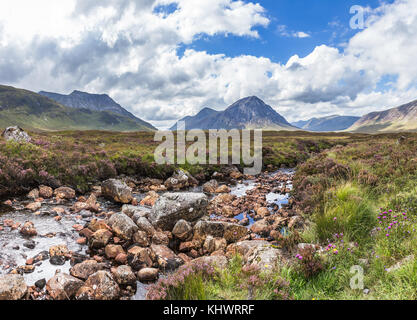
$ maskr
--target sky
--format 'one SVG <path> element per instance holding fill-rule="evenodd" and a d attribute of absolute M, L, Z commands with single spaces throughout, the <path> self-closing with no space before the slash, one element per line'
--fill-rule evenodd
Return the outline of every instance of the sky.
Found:
<path fill-rule="evenodd" d="M 256 1 L 218 0 L 15 0 L 0 2 L 0 83 L 34 91 L 48 91 L 68 94 L 75 90 L 97 93 L 107 93 L 130 112 L 162 129 L 168 128 L 182 117 L 195 114 L 205 106 L 221 111 L 240 98 L 256 95 L 289 120 L 293 121 L 337 114 L 344 115 L 361 115 L 397 106 L 417 99 L 417 1 L 413 0 L 260 0 Z M 351 28 L 351 20 L 358 23 L 356 11 L 351 11 L 352 6 L 361 7 L 365 23 L 359 28 Z"/>

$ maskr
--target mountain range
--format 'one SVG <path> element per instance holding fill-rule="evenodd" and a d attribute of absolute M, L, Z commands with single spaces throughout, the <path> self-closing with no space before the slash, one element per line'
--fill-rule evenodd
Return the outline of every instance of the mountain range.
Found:
<path fill-rule="evenodd" d="M 0 85 L 0 127 L 5 127 L 17 125 L 23 128 L 35 130 L 96 130 L 119 131 L 147 131 L 156 130 L 153 126 L 148 123 L 133 116 L 121 107 L 106 95 L 92 95 L 85 93 L 76 92 L 69 101 L 78 107 L 67 106 L 45 96 L 37 93 L 22 89 L 18 89 L 13 87 Z"/>
<path fill-rule="evenodd" d="M 186 130 L 197 129 L 207 130 L 210 129 L 251 129 L 288 130 L 293 131 L 298 129 L 293 126 L 270 106 L 257 97 L 253 96 L 241 99 L 236 102 L 223 111 L 218 111 L 208 108 L 204 108 L 196 116 L 188 116 L 180 120 L 184 122 Z M 174 130 L 178 127 L 176 123 L 170 130 Z"/>
<path fill-rule="evenodd" d="M 303 121 L 299 121 L 291 123 L 294 126 L 301 129 L 306 131 L 321 132 L 327 132 L 342 131 L 347 129 L 353 125 L 357 121 L 361 118 L 360 117 L 350 116 L 345 116 L 333 115 L 328 117 L 316 118 L 312 118 L 308 120 Z"/>
<path fill-rule="evenodd" d="M 412 131 L 417 131 L 417 100 L 398 107 L 379 112 L 373 112 L 366 115 L 361 118 L 350 127 L 347 131 L 366 133 Z"/>

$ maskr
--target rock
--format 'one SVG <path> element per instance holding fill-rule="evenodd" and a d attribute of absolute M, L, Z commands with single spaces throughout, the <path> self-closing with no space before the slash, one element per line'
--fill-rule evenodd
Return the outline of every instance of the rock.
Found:
<path fill-rule="evenodd" d="M 127 254 L 123 253 L 121 253 L 116 256 L 115 261 L 120 264 L 126 264 L 127 262 L 127 256 L 128 258 Z"/>
<path fill-rule="evenodd" d="M 149 209 L 147 209 L 131 205 L 128 205 L 126 204 L 122 206 L 121 212 L 129 217 L 134 221 L 135 221 L 134 217 L 136 216 L 136 221 L 138 217 L 143 217 L 147 218 L 149 214 Z"/>
<path fill-rule="evenodd" d="M 153 259 L 152 258 L 154 254 L 153 253 L 149 248 L 143 248 L 136 246 L 134 246 L 128 250 L 128 254 L 127 259 L 129 265 L 136 271 L 141 269 L 145 267 L 151 267 L 153 263 Z"/>
<path fill-rule="evenodd" d="M 39 198 L 39 191 L 38 189 L 34 189 L 30 191 L 27 196 L 29 198 L 35 200 Z"/>
<path fill-rule="evenodd" d="M 396 271 L 400 269 L 406 264 L 412 261 L 415 261 L 414 256 L 415 255 L 410 255 L 400 260 L 402 261 L 397 262 L 397 263 L 386 270 L 389 273 Z"/>
<path fill-rule="evenodd" d="M 54 195 L 57 197 L 61 199 L 65 199 L 70 200 L 75 198 L 76 196 L 75 190 L 71 189 L 73 188 L 65 187 L 61 187 L 56 189 L 55 188 Z"/>
<path fill-rule="evenodd" d="M 122 213 L 118 214 L 114 214 L 110 217 L 109 222 L 109 224 L 117 236 L 126 240 L 130 240 L 135 232 L 138 231 L 138 227 L 133 221 L 133 220 L 126 215 Z"/>
<path fill-rule="evenodd" d="M 219 221 L 199 221 L 194 228 L 194 239 L 203 243 L 208 235 L 217 238 L 224 238 L 228 243 L 232 243 L 237 241 L 245 237 L 249 233 L 246 227 L 236 224 Z"/>
<path fill-rule="evenodd" d="M 159 197 L 159 195 L 154 191 L 150 191 L 146 197 L 142 200 L 141 199 L 140 205 L 145 206 L 153 207 L 155 203 Z"/>
<path fill-rule="evenodd" d="M 116 258 L 120 253 L 125 253 L 122 246 L 120 245 L 114 245 L 110 244 L 105 247 L 105 253 L 107 258 L 112 259 Z"/>
<path fill-rule="evenodd" d="M 31 141 L 31 137 L 21 128 L 17 126 L 12 126 L 14 127 L 9 127 L 4 130 L 2 134 L 2 137 L 7 141 L 14 141 L 22 143 L 25 142 L 27 143 Z"/>
<path fill-rule="evenodd" d="M 183 219 L 190 222 L 194 222 L 196 221 L 206 214 L 206 210 L 208 203 L 208 199 L 206 195 L 202 193 L 166 193 L 158 199 L 150 213 L 149 217 L 150 221 L 154 226 L 159 227 L 163 230 L 171 231 L 178 220 Z"/>
<path fill-rule="evenodd" d="M 36 230 L 34 225 L 33 222 L 28 221 L 24 223 L 24 224 L 21 228 L 19 232 L 24 236 L 28 237 L 32 237 L 37 235 L 37 230 Z"/>
<path fill-rule="evenodd" d="M 184 261 L 180 258 L 170 249 L 166 246 L 162 245 L 156 245 L 154 244 L 150 246 L 156 256 L 156 258 L 160 267 L 161 268 L 165 270 L 174 270 L 176 269 L 184 263 Z"/>
<path fill-rule="evenodd" d="M 152 243 L 155 244 L 160 245 L 164 245 L 168 246 L 170 240 L 167 234 L 163 232 L 155 232 L 152 237 Z"/>
<path fill-rule="evenodd" d="M 17 300 L 22 299 L 25 295 L 27 291 L 27 286 L 23 277 L 23 276 L 16 274 L 9 274 L 0 277 L 0 300 Z"/>
<path fill-rule="evenodd" d="M 164 184 L 167 189 L 170 190 L 175 190 L 177 191 L 187 187 L 194 186 L 198 185 L 198 181 L 190 174 L 184 170 L 180 169 L 178 169 L 172 176 L 166 180 Z"/>
<path fill-rule="evenodd" d="M 60 266 L 64 265 L 66 261 L 66 258 L 63 256 L 51 256 L 49 260 L 49 261 L 51 265 Z"/>
<path fill-rule="evenodd" d="M 268 208 L 264 207 L 259 207 L 261 208 L 258 208 L 256 212 L 257 214 L 258 215 L 263 218 L 269 216 L 270 214 L 270 212 Z"/>
<path fill-rule="evenodd" d="M 237 180 L 241 179 L 243 176 L 243 174 L 239 171 L 236 169 L 232 171 L 231 171 L 229 175 L 230 177 L 231 178 Z"/>
<path fill-rule="evenodd" d="M 252 264 L 256 265 L 262 269 L 260 270 L 268 271 L 272 270 L 278 264 L 281 259 L 282 255 L 282 251 L 271 246 L 267 241 L 257 240 L 253 240 L 251 241 L 242 241 L 231 245 L 227 248 L 227 252 L 228 256 L 232 256 L 236 254 L 240 254 L 243 258 L 243 261 L 247 264 Z"/>
<path fill-rule="evenodd" d="M 45 199 L 48 199 L 52 197 L 53 195 L 53 190 L 52 188 L 47 186 L 41 185 L 39 188 L 39 196 Z"/>
<path fill-rule="evenodd" d="M 58 273 L 52 278 L 47 282 L 46 289 L 50 296 L 55 300 L 69 300 L 73 298 L 77 292 L 83 285 L 83 281 L 80 280 L 70 275 L 62 273 Z"/>
<path fill-rule="evenodd" d="M 132 193 L 132 189 L 126 185 L 127 184 L 123 182 L 120 180 L 114 179 L 110 179 L 102 183 L 101 191 L 103 196 L 112 200 L 116 202 L 121 203 L 127 204 L 131 202 L 133 198 Z"/>
<path fill-rule="evenodd" d="M 70 274 L 75 277 L 83 280 L 87 280 L 90 276 L 98 271 L 102 270 L 105 268 L 105 264 L 101 263 L 96 262 L 98 261 L 92 260 L 87 260 L 73 266 L 70 270 Z"/>
<path fill-rule="evenodd" d="M 149 235 L 153 235 L 156 231 L 155 229 L 146 217 L 140 217 L 136 222 L 137 227 L 138 225 L 139 230 L 146 232 Z"/>
<path fill-rule="evenodd" d="M 25 207 L 25 208 L 33 212 L 34 212 L 40 209 L 41 207 L 41 203 L 39 202 L 34 202 L 29 204 Z"/>
<path fill-rule="evenodd" d="M 132 241 L 133 239 L 133 242 L 141 247 L 148 247 L 150 243 L 149 242 L 147 233 L 144 231 L 137 231 L 133 236 Z"/>
<path fill-rule="evenodd" d="M 203 185 L 203 192 L 210 193 L 215 193 L 215 192 L 218 187 L 218 181 L 213 179 Z"/>
<path fill-rule="evenodd" d="M 173 235 L 179 239 L 183 241 L 185 241 L 189 240 L 192 236 L 192 231 L 193 231 L 192 227 L 190 223 L 182 219 L 178 221 L 177 222 L 172 231 Z"/>
<path fill-rule="evenodd" d="M 223 250 L 225 250 L 227 246 L 227 241 L 223 238 L 214 238 L 211 236 L 207 236 L 204 243 L 203 248 L 204 251 L 210 254 L 216 251 Z"/>
<path fill-rule="evenodd" d="M 110 229 L 105 220 L 92 219 L 90 223 L 88 225 L 88 229 L 92 230 L 91 231 L 95 232 L 102 229 L 103 230 L 108 230 Z"/>
<path fill-rule="evenodd" d="M 109 231 L 104 229 L 100 229 L 92 234 L 92 235 L 89 242 L 90 243 L 90 247 L 94 249 L 98 249 L 106 246 L 112 236 L 112 233 Z"/>
<path fill-rule="evenodd" d="M 41 290 L 46 286 L 46 279 L 41 279 L 35 282 L 35 287 Z"/>
<path fill-rule="evenodd" d="M 105 271 L 98 271 L 89 277 L 82 287 L 80 288 L 76 294 L 76 300 L 114 300 L 118 298 L 120 294 L 120 289 L 118 285 L 114 280 L 112 276 L 109 272 Z"/>
<path fill-rule="evenodd" d="M 254 233 L 258 234 L 262 236 L 268 236 L 272 228 L 271 227 L 264 218 L 261 220 L 257 221 L 251 226 L 250 230 Z"/>
<path fill-rule="evenodd" d="M 138 278 L 140 282 L 152 282 L 157 280 L 159 275 L 159 270 L 155 268 L 142 268 L 138 273 Z"/>
<path fill-rule="evenodd" d="M 70 255 L 70 251 L 68 249 L 66 245 L 54 245 L 56 246 L 51 246 L 49 249 L 49 256 L 53 257 L 54 256 L 60 256 L 67 257 Z"/>
<path fill-rule="evenodd" d="M 231 190 L 228 186 L 224 185 L 223 185 L 219 187 L 215 190 L 215 193 L 230 193 L 231 191 Z"/>
<path fill-rule="evenodd" d="M 214 267 L 216 267 L 222 270 L 226 268 L 228 264 L 228 260 L 227 259 L 224 255 L 216 255 L 214 256 L 204 256 L 193 260 L 188 264 L 208 264 Z"/>
<path fill-rule="evenodd" d="M 31 240 L 25 242 L 24 241 L 23 246 L 29 249 L 33 249 L 37 246 L 36 245 L 35 241 Z"/>
<path fill-rule="evenodd" d="M 114 278 L 116 282 L 120 285 L 126 286 L 127 285 L 135 285 L 137 280 L 135 275 L 131 268 L 127 265 L 123 265 L 113 269 L 112 272 Z"/>

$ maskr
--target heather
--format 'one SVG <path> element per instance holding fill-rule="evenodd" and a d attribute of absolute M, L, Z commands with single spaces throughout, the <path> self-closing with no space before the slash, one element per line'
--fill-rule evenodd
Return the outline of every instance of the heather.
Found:
<path fill-rule="evenodd" d="M 33 139 L 32 143 L 22 144 L 0 140 L 0 196 L 12 195 L 18 193 L 23 193 L 41 184 L 45 184 L 54 187 L 65 185 L 75 188 L 78 192 L 83 193 L 87 192 L 93 184 L 111 178 L 122 175 L 134 177 L 149 177 L 166 179 L 171 175 L 175 168 L 167 165 L 155 165 L 153 157 L 153 153 L 159 142 L 153 142 L 154 134 L 146 132 L 120 133 L 97 131 L 68 131 L 64 132 L 29 132 Z M 305 160 L 313 153 L 350 139 L 350 135 L 343 135 L 336 137 L 326 134 L 316 134 L 276 132 L 264 132 L 264 165 L 292 167 Z M 218 170 L 220 166 L 213 165 L 207 166 L 193 166 L 189 164 L 180 165 L 194 175 L 203 179 L 209 178 L 214 171 Z"/>

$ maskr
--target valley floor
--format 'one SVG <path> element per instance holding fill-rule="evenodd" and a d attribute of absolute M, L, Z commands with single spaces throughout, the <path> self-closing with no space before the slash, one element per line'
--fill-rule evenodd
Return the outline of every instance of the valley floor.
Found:
<path fill-rule="evenodd" d="M 145 247 L 150 257 L 148 268 L 175 269 L 184 262 L 189 262 L 171 274 L 148 287 L 147 299 L 316 299 L 416 299 L 417 285 L 417 233 L 417 134 L 410 133 L 377 135 L 289 132 L 264 132 L 263 160 L 265 173 L 257 177 L 245 177 L 232 167 L 183 165 L 182 169 L 192 175 L 199 186 L 178 186 L 182 191 L 208 195 L 208 205 L 204 212 L 207 217 L 192 227 L 193 236 L 171 230 L 156 230 L 125 238 L 109 220 L 114 212 L 122 211 L 143 228 L 130 209 L 101 198 L 96 186 L 108 179 L 117 177 L 132 186 L 137 194 L 135 206 L 140 202 L 151 210 L 167 190 L 173 187 L 166 183 L 178 168 L 171 166 L 157 166 L 153 164 L 153 151 L 157 145 L 151 133 L 66 132 L 50 133 L 31 133 L 34 142 L 23 145 L 0 141 L 0 194 L 7 202 L 3 205 L 20 213 L 9 213 L 0 220 L 0 242 L 4 243 L 15 237 L 25 246 L 22 234 L 31 232 L 31 225 L 25 225 L 25 213 L 43 233 L 36 249 L 24 250 L 29 256 L 46 246 L 68 241 L 68 248 L 78 253 L 70 257 L 64 254 L 64 270 L 83 261 L 83 256 L 88 255 L 97 263 L 104 263 L 114 277 L 122 277 L 124 269 L 118 267 L 128 264 L 136 273 L 145 268 L 142 260 L 138 265 L 136 254 L 143 258 Z M 46 184 L 56 190 L 62 186 L 72 187 L 80 196 L 59 197 L 63 191 L 40 200 L 40 205 L 16 196 L 27 192 Z M 34 268 L 42 268 L 38 261 L 17 261 L 15 266 L 10 260 L 1 264 L 3 272 L 24 273 L 29 280 Z M 100 231 L 100 224 L 92 224 L 92 219 L 103 219 L 116 233 L 109 236 L 109 248 L 105 245 L 96 247 L 97 242 L 86 233 Z M 102 273 L 89 280 L 90 274 L 78 274 L 73 270 L 84 288 L 72 295 L 82 298 L 91 294 L 87 286 L 103 281 Z M 47 224 L 43 229 L 35 223 L 42 217 L 48 217 L 50 225 L 62 221 L 63 235 L 48 237 Z M 130 297 L 136 290 L 119 279 L 121 291 L 116 297 Z M 30 298 L 51 298 L 50 292 L 32 287 Z M 120 245 L 128 260 L 119 262 L 113 250 L 120 250 Z M 154 212 L 142 215 L 157 225 L 159 218 L 151 219 Z M 212 181 L 214 171 L 222 174 L 217 183 Z M 170 265 L 165 265 L 157 256 L 166 257 Z M 140 275 L 152 278 L 152 269 Z M 295 171 L 277 171 L 282 167 L 295 169 Z M 85 236 L 85 243 L 75 243 Z M 19 220 L 26 230 L 15 224 Z"/>

